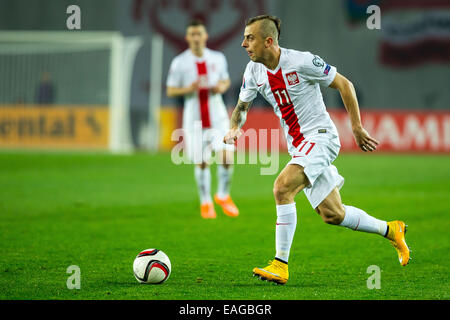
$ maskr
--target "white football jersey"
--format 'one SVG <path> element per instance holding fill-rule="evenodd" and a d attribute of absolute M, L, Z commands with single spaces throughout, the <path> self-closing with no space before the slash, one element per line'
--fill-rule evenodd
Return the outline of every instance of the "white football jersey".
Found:
<path fill-rule="evenodd" d="M 270 70 L 261 63 L 249 62 L 246 68 L 239 97 L 242 102 L 251 102 L 259 93 L 272 105 L 287 139 L 288 150 L 291 155 L 295 153 L 301 142 L 309 137 L 324 132 L 328 132 L 338 136 L 338 132 L 325 107 L 319 85 L 330 86 L 336 75 L 336 68 L 327 64 L 318 56 L 310 53 L 282 48 L 279 64 L 275 70 Z"/>
<path fill-rule="evenodd" d="M 191 85 L 195 80 L 200 80 L 200 89 L 195 93 L 185 96 L 183 115 L 183 128 L 187 130 L 192 130 L 195 121 L 201 120 L 203 128 L 214 128 L 229 127 L 229 118 L 221 95 L 211 93 L 210 88 L 216 86 L 219 80 L 224 80 L 229 79 L 227 67 L 227 62 L 225 56 L 220 52 L 205 48 L 202 57 L 198 57 L 193 54 L 189 48 L 174 58 L 171 64 L 167 80 L 166 85 L 172 87 L 185 87 Z"/>

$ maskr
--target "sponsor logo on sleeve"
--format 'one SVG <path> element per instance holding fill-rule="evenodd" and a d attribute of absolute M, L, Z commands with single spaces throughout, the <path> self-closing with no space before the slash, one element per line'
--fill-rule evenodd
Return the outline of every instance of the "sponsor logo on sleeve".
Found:
<path fill-rule="evenodd" d="M 331 68 L 331 66 L 327 64 L 325 69 L 324 72 L 325 75 L 328 75 Z"/>

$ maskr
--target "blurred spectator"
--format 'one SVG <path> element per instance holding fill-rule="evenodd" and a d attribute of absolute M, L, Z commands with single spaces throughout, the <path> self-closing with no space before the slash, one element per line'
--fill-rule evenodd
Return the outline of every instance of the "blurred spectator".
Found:
<path fill-rule="evenodd" d="M 54 92 L 55 92 L 53 83 L 51 81 L 50 73 L 46 71 L 42 73 L 40 82 L 37 89 L 36 96 L 36 102 L 39 104 L 50 104 L 54 103 Z"/>

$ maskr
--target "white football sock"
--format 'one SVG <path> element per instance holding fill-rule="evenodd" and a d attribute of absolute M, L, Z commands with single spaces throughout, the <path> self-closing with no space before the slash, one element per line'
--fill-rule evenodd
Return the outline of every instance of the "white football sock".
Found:
<path fill-rule="evenodd" d="M 345 211 L 345 215 L 344 219 L 340 225 L 351 229 L 357 231 L 361 231 L 371 233 L 376 233 L 385 236 L 387 229 L 387 225 L 386 221 L 379 220 L 369 215 L 361 209 L 355 207 L 344 205 Z"/>
<path fill-rule="evenodd" d="M 211 179 L 210 168 L 208 167 L 201 169 L 200 167 L 196 166 L 195 167 L 195 178 L 196 180 L 201 203 L 212 202 L 210 191 Z"/>
<path fill-rule="evenodd" d="M 229 165 L 227 169 L 222 165 L 218 165 L 217 172 L 218 184 L 218 188 L 217 193 L 218 197 L 222 199 L 228 196 L 230 191 L 231 179 L 231 178 L 233 171 L 233 166 Z"/>
<path fill-rule="evenodd" d="M 291 246 L 296 228 L 297 220 L 297 215 L 295 202 L 290 204 L 280 205 L 276 206 L 277 213 L 276 232 L 276 253 L 275 257 L 282 260 L 287 263 L 288 261 Z"/>

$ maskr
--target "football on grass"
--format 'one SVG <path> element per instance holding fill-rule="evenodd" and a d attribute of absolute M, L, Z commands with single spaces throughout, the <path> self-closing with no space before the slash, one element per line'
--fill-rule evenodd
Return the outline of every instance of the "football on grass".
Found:
<path fill-rule="evenodd" d="M 133 266 L 134 275 L 138 282 L 142 283 L 151 284 L 160 284 L 164 282 L 169 278 L 171 271 L 171 263 L 168 256 L 162 251 L 157 249 L 147 249 L 140 252 L 137 256 L 134 261 Z"/>

